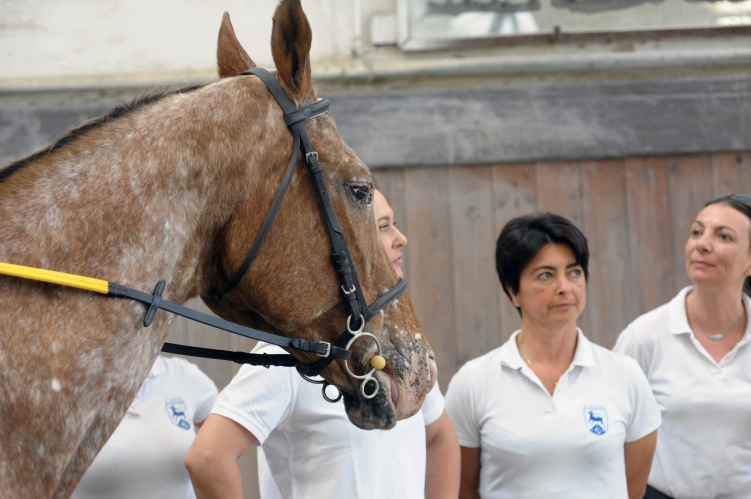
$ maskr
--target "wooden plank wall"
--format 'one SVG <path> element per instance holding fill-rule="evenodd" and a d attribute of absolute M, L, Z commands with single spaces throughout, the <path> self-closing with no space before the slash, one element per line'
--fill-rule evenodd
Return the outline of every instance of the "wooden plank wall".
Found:
<path fill-rule="evenodd" d="M 438 358 L 440 383 L 444 391 L 451 377 L 463 363 L 501 345 L 519 325 L 519 317 L 498 284 L 494 261 L 495 240 L 504 224 L 515 216 L 540 211 L 551 211 L 570 218 L 588 236 L 591 256 L 586 309 L 579 324 L 591 340 L 610 348 L 621 330 L 635 317 L 667 301 L 688 282 L 684 270 L 683 251 L 691 222 L 706 200 L 717 194 L 732 192 L 751 194 L 751 154 L 723 154 L 576 162 L 555 162 L 470 166 L 397 168 L 375 170 L 376 181 L 394 209 L 396 220 L 409 242 L 405 251 L 405 271 L 413 304 Z M 249 350 L 253 342 L 177 318 L 169 340 L 207 347 Z M 223 388 L 230 380 L 239 366 L 221 361 L 193 360 Z M 240 463 L 247 499 L 258 498 L 255 452 L 250 452 Z M 198 299 L 188 305 L 207 311 Z"/>
<path fill-rule="evenodd" d="M 440 383 L 444 391 L 451 377 L 462 364 L 502 344 L 519 325 L 519 316 L 499 286 L 494 263 L 495 240 L 506 222 L 516 216 L 537 211 L 552 211 L 571 219 L 588 237 L 591 256 L 586 309 L 578 324 L 591 340 L 611 348 L 620 332 L 633 318 L 670 300 L 688 281 L 684 269 L 684 248 L 691 222 L 706 201 L 715 195 L 730 192 L 751 194 L 751 154 L 719 154 L 577 162 L 550 162 L 473 166 L 399 168 L 376 170 L 377 184 L 394 208 L 396 220 L 407 237 L 405 271 L 413 304 L 438 358 Z"/>

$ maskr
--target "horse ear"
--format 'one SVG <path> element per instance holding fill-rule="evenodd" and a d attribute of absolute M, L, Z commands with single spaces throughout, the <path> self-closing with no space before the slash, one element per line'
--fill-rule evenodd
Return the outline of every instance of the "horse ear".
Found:
<path fill-rule="evenodd" d="M 256 65 L 248 55 L 236 37 L 230 18 L 229 14 L 225 12 L 222 19 L 222 23 L 219 32 L 217 50 L 217 58 L 219 77 L 222 78 L 239 75 L 239 73 L 256 67 Z"/>
<path fill-rule="evenodd" d="M 271 51 L 276 66 L 278 79 L 285 87 L 291 99 L 297 103 L 315 101 L 315 93 L 312 81 L 309 55 L 312 38 L 312 32 L 306 16 L 303 11 L 300 0 L 282 0 L 278 6 L 274 15 L 271 40 Z"/>

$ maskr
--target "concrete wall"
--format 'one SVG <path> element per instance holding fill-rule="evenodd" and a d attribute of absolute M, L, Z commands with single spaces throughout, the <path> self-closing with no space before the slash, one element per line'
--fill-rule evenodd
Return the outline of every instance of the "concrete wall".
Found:
<path fill-rule="evenodd" d="M 416 88 L 409 90 L 376 89 L 353 91 L 319 85 L 319 94 L 331 100 L 331 111 L 346 142 L 371 168 L 505 163 L 522 161 L 585 160 L 653 155 L 751 151 L 751 75 L 694 76 L 681 78 L 503 84 L 481 83 L 469 80 L 439 88 Z M 45 147 L 66 129 L 104 112 L 119 102 L 132 98 L 134 90 L 0 93 L 0 165 Z"/>
<path fill-rule="evenodd" d="M 223 12 L 229 11 L 238 37 L 251 57 L 262 67 L 273 67 L 269 46 L 271 19 L 278 0 L 227 0 L 220 2 L 201 0 L 138 0 L 116 1 L 78 0 L 4 0 L 0 6 L 0 86 L 87 82 L 124 82 L 173 79 L 211 79 L 215 72 L 216 39 Z M 333 64 L 350 57 L 356 29 L 355 0 L 304 0 L 303 5 L 313 30 L 312 61 L 320 68 L 322 64 Z M 359 25 L 361 30 L 373 13 L 395 10 L 395 0 L 363 0 Z"/>

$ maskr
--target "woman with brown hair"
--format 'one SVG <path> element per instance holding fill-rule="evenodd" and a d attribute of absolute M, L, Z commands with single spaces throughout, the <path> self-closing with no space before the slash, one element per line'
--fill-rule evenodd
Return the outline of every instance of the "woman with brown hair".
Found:
<path fill-rule="evenodd" d="M 751 498 L 751 346 L 750 297 L 743 291 L 751 275 L 751 197 L 731 194 L 711 199 L 699 213 L 692 225 L 685 249 L 686 271 L 692 283 L 668 303 L 637 318 L 622 332 L 614 350 L 634 357 L 645 372 L 662 412 L 663 422 L 648 483 L 650 487 L 645 498 Z"/>

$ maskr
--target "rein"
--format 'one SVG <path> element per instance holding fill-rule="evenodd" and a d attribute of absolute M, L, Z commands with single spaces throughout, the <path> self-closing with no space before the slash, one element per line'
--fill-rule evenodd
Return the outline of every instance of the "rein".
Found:
<path fill-rule="evenodd" d="M 238 75 L 254 75 L 262 80 L 283 111 L 285 122 L 293 136 L 293 152 L 287 169 L 268 214 L 251 248 L 242 264 L 220 291 L 207 293 L 204 297 L 218 301 L 238 284 L 251 266 L 275 218 L 297 162 L 300 151 L 304 153 L 305 163 L 318 194 L 332 246 L 332 260 L 336 267 L 347 315 L 346 329 L 333 343 L 281 336 L 241 325 L 181 306 L 161 298 L 166 285 L 164 280 L 158 282 L 153 293 L 149 294 L 116 283 L 88 277 L 0 262 L 0 274 L 45 282 L 138 301 L 148 306 L 143 325 L 149 327 L 156 313 L 160 309 L 212 327 L 300 352 L 317 354 L 321 359 L 306 365 L 290 354 L 260 354 L 204 348 L 166 343 L 162 346 L 162 352 L 198 357 L 232 361 L 241 364 L 294 367 L 305 380 L 322 386 L 322 395 L 328 402 L 337 402 L 342 396 L 341 389 L 336 399 L 326 395 L 327 380 L 311 380 L 337 358 L 342 360 L 346 371 L 351 377 L 361 380 L 360 393 L 365 399 L 372 399 L 379 392 L 379 384 L 372 374 L 386 365 L 381 353 L 380 341 L 372 334 L 363 331 L 364 325 L 385 306 L 397 298 L 406 289 L 406 283 L 401 277 L 396 285 L 368 306 L 364 298 L 343 233 L 326 188 L 317 154 L 310 142 L 303 121 L 328 112 L 329 102 L 323 99 L 298 109 L 273 75 L 264 69 L 254 68 Z M 352 357 L 351 346 L 357 339 L 368 337 L 375 342 L 377 350 L 371 361 L 371 370 L 362 376 L 351 372 L 347 361 Z"/>
<path fill-rule="evenodd" d="M 159 281 L 151 295 L 116 283 L 94 278 L 0 262 L 0 274 L 55 284 L 94 292 L 114 297 L 128 298 L 147 304 L 148 308 L 143 323 L 144 327 L 150 327 L 157 310 L 161 309 L 213 327 L 246 337 L 307 353 L 314 353 L 322 356 L 328 352 L 332 357 L 349 359 L 352 352 L 330 346 L 327 342 L 313 341 L 286 337 L 250 328 L 188 308 L 166 300 L 161 297 L 166 285 L 165 281 Z M 166 343 L 162 351 L 173 353 L 171 346 L 222 353 L 222 357 L 208 357 L 255 365 L 271 366 L 271 365 L 294 366 L 300 362 L 291 355 L 278 355 L 250 354 L 243 352 L 230 352 L 212 349 L 201 349 Z"/>

